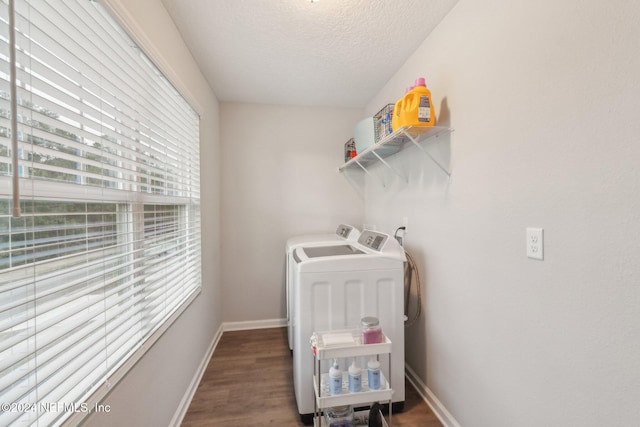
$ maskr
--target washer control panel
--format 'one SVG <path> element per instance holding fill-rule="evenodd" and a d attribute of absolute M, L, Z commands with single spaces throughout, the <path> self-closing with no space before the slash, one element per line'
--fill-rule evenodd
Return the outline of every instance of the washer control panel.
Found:
<path fill-rule="evenodd" d="M 357 242 L 367 247 L 376 251 L 381 251 L 383 248 L 388 238 L 388 235 L 368 230 L 364 230 Z"/>
<path fill-rule="evenodd" d="M 336 232 L 337 235 L 344 238 L 345 239 L 347 239 L 351 233 L 353 229 L 353 227 L 349 225 L 344 224 L 340 224 L 337 229 Z"/>

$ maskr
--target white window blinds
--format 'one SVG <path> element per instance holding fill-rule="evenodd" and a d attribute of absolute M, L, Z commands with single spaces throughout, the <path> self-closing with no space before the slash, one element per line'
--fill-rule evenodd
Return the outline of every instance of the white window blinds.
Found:
<path fill-rule="evenodd" d="M 15 1 L 17 94 L 17 112 L 10 111 L 9 7 L 6 0 L 0 2 L 0 402 L 12 404 L 12 410 L 0 412 L 0 425 L 56 425 L 73 413 L 90 409 L 82 404 L 93 392 L 199 290 L 201 284 L 198 116 L 183 98 L 97 2 L 88 0 L 23 0 Z M 19 174 L 22 217 L 12 218 L 11 175 Z M 11 114 L 17 114 L 18 166 L 11 165 Z"/>

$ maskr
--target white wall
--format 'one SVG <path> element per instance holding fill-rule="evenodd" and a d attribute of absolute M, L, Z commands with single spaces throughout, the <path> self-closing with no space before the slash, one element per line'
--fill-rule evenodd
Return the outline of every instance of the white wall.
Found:
<path fill-rule="evenodd" d="M 199 366 L 222 325 L 220 278 L 220 191 L 220 169 L 218 103 L 189 53 L 160 0 L 137 0 L 133 2 L 110 0 L 110 4 L 136 34 L 146 49 L 153 51 L 162 66 L 170 66 L 164 70 L 197 106 L 200 114 L 201 162 L 201 222 L 203 238 L 202 245 L 203 266 L 202 271 L 202 292 L 187 309 L 103 401 L 103 405 L 110 405 L 111 413 L 94 414 L 87 419 L 85 425 L 94 426 L 147 426 L 152 427 L 169 425 L 189 388 Z"/>
<path fill-rule="evenodd" d="M 392 160 L 409 174 L 409 185 L 396 180 L 386 190 L 373 181 L 367 184 L 365 220 L 393 232 L 404 216 L 409 217 L 408 251 L 418 259 L 423 280 L 425 311 L 419 323 L 407 331 L 407 362 L 427 392 L 432 392 L 452 415 L 447 423 L 465 426 L 631 426 L 640 421 L 640 202 L 640 83 L 640 3 L 628 1 L 526 0 L 461 0 L 435 31 L 366 107 L 369 114 L 399 97 L 416 76 L 426 76 L 442 124 L 453 126 L 455 133 L 431 146 L 434 154 L 452 167 L 452 181 L 412 149 Z M 545 228 L 545 261 L 528 260 L 525 255 L 525 227 Z"/>
<path fill-rule="evenodd" d="M 284 279 L 284 251 L 286 239 L 295 235 L 333 232 L 339 223 L 345 222 L 362 227 L 363 200 L 337 169 L 344 161 L 344 144 L 352 135 L 354 124 L 362 118 L 362 109 L 339 109 L 228 103 L 222 103 L 220 116 L 222 148 L 222 216 L 224 321 L 231 322 L 278 320 L 286 318 Z"/>

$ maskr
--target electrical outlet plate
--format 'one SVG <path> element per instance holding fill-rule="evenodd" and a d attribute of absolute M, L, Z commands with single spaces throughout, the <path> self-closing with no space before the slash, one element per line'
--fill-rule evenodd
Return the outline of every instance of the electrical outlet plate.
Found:
<path fill-rule="evenodd" d="M 526 228 L 526 247 L 527 257 L 533 259 L 540 260 L 544 260 L 544 251 L 543 232 L 543 228 Z"/>

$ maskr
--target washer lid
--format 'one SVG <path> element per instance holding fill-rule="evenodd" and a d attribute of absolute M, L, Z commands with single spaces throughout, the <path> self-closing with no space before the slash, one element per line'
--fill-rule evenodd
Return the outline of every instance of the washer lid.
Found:
<path fill-rule="evenodd" d="M 342 255 L 351 255 L 364 254 L 364 252 L 351 245 L 336 245 L 333 246 L 306 247 L 302 248 L 307 257 L 310 258 L 324 257 Z"/>

